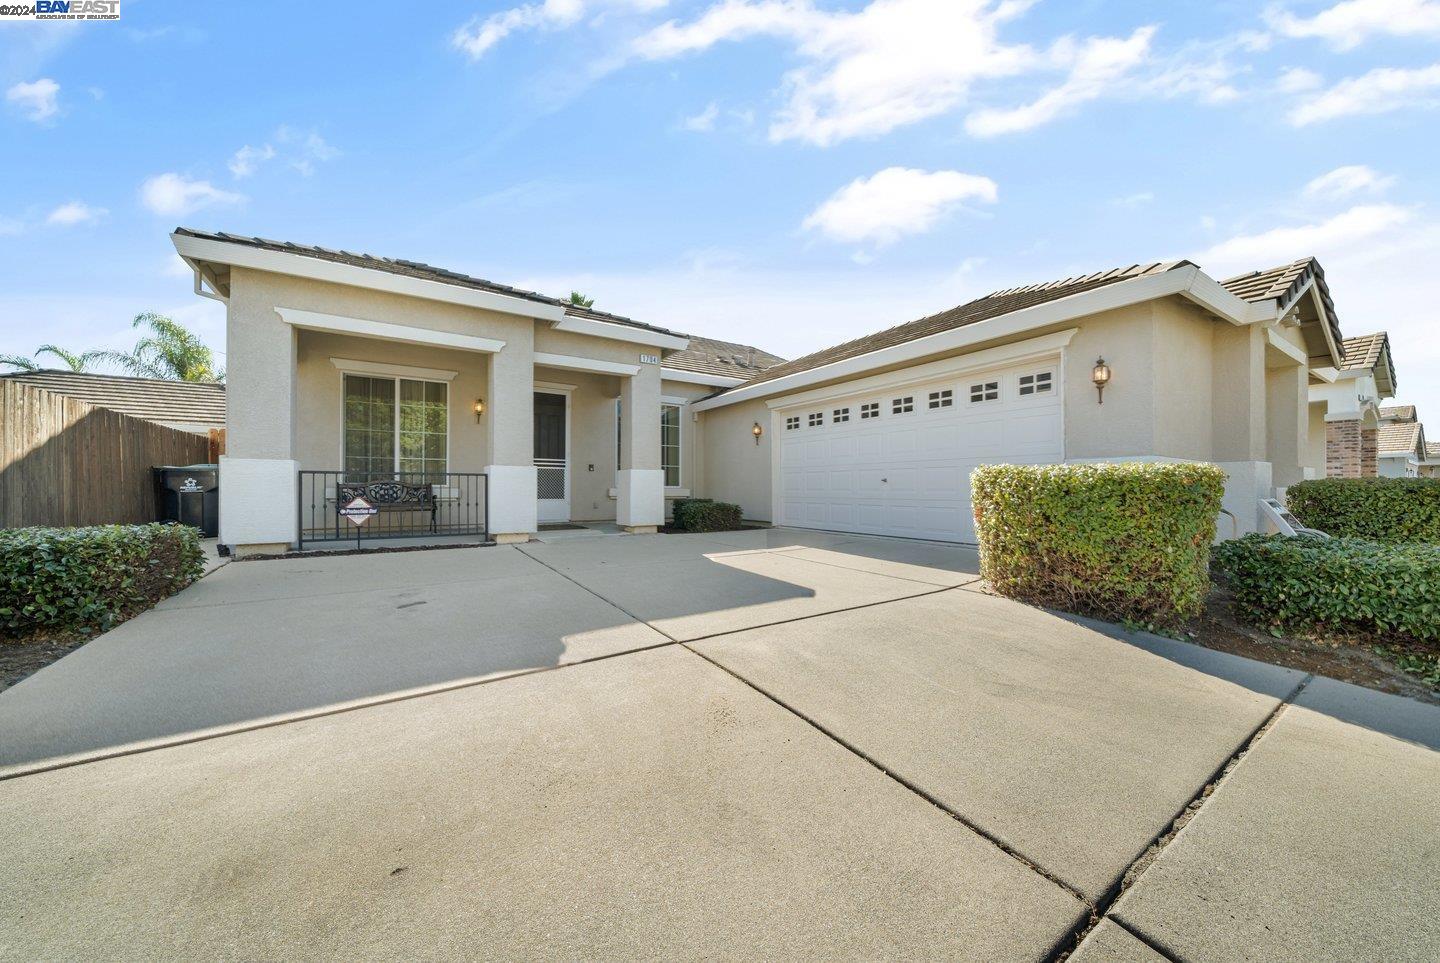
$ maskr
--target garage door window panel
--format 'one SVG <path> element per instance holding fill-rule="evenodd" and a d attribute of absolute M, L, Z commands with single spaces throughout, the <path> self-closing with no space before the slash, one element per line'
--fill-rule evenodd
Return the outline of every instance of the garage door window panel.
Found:
<path fill-rule="evenodd" d="M 914 408 L 914 400 L 913 396 L 904 396 L 892 400 L 892 414 L 904 414 L 913 412 Z"/>

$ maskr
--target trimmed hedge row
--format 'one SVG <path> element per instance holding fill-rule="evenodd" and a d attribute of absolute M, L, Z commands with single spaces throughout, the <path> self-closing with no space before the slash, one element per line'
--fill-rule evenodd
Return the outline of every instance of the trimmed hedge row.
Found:
<path fill-rule="evenodd" d="M 1287 506 L 1305 525 L 1339 537 L 1356 537 L 1385 542 L 1440 542 L 1440 478 L 1385 478 L 1339 479 L 1305 480 L 1287 488 Z"/>
<path fill-rule="evenodd" d="M 982 575 L 997 593 L 1032 604 L 1152 627 L 1173 625 L 1200 613 L 1209 589 L 1208 560 L 1226 477 L 1220 467 L 1193 463 L 1166 464 L 1115 464 L 1022 466 L 981 466 L 972 473 L 972 496 L 980 547 Z"/>
<path fill-rule="evenodd" d="M 742 511 L 739 505 L 719 502 L 706 498 L 675 499 L 672 509 L 673 523 L 675 527 L 690 533 L 735 530 L 741 528 Z"/>
<path fill-rule="evenodd" d="M 0 632 L 19 636 L 37 630 L 81 630 L 108 628 L 120 615 L 155 603 L 191 583 L 203 573 L 204 557 L 198 529 L 179 525 L 147 524 L 62 528 L 27 528 L 0 530 Z"/>
<path fill-rule="evenodd" d="M 1215 566 L 1227 576 L 1237 609 L 1244 618 L 1262 626 L 1338 633 L 1354 632 L 1400 634 L 1422 641 L 1440 640 L 1440 546 L 1421 544 L 1392 545 L 1356 538 L 1319 538 L 1253 534 L 1224 543 L 1215 550 Z"/>

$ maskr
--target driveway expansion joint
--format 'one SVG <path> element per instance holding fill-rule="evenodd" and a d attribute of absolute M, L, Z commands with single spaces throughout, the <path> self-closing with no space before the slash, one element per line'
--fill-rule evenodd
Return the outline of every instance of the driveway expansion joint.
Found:
<path fill-rule="evenodd" d="M 923 788 L 889 768 L 877 759 L 803 712 L 790 705 L 767 690 L 695 648 L 688 642 L 681 642 L 680 646 L 730 676 L 796 717 L 868 764 L 883 775 L 924 800 L 1032 872 L 1068 893 L 1093 913 L 1094 905 L 1076 888 L 989 832 L 976 825 Z M 1056 949 L 1065 945 L 1066 933 L 1056 945 Z"/>
<path fill-rule="evenodd" d="M 1171 960 L 1180 959 L 1174 952 L 1133 925 L 1109 915 L 1116 903 L 1143 878 L 1145 872 L 1203 808 L 1230 775 L 1250 752 L 1274 727 L 1285 712 L 1316 677 L 1312 674 L 1306 674 L 1249 736 L 1225 761 L 1174 818 L 1167 829 L 1153 840 L 1131 863 L 1115 885 L 1093 905 L 1093 915 L 1086 925 L 1075 934 L 1067 949 L 1050 958 L 1057 961 L 1067 958 L 1103 919 L 1108 918 L 1156 952 Z"/>

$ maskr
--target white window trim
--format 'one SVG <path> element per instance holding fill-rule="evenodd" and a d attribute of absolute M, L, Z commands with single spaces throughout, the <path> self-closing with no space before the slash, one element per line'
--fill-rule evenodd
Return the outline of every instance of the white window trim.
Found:
<path fill-rule="evenodd" d="M 399 382 L 405 380 L 444 384 L 446 388 L 446 452 L 444 473 L 449 474 L 451 465 L 454 392 L 446 379 L 430 379 L 361 371 L 346 372 L 342 369 L 339 399 L 340 409 L 339 466 L 342 474 L 347 470 L 345 460 L 345 398 L 344 377 L 346 373 L 364 377 L 378 378 L 391 380 L 394 389 L 395 411 L 393 429 L 393 472 L 399 474 L 400 449 Z"/>
<path fill-rule="evenodd" d="M 661 408 L 667 405 L 679 408 L 678 425 L 680 435 L 679 444 L 679 486 L 664 486 L 665 497 L 689 497 L 689 490 L 685 485 L 685 414 L 689 404 L 689 399 L 665 396 L 661 400 Z M 617 458 L 613 477 L 618 482 L 620 438 L 620 399 L 616 398 L 612 407 L 612 429 L 617 442 L 615 447 Z M 608 491 L 609 497 L 616 498 L 618 489 L 612 486 Z M 661 470 L 663 475 L 663 446 L 662 444 L 661 461 Z"/>
<path fill-rule="evenodd" d="M 1005 388 L 1003 376 L 997 376 L 992 380 L 987 378 L 977 382 L 966 381 L 964 393 L 968 405 L 990 405 L 999 404 L 1004 400 Z M 983 396 L 988 390 L 989 384 L 995 384 L 995 398 L 987 398 Z M 981 388 L 981 398 L 975 399 L 973 389 L 977 386 Z"/>
<path fill-rule="evenodd" d="M 662 413 L 662 435 L 660 447 L 660 465 L 663 477 L 664 472 L 663 411 L 664 407 L 673 407 L 677 409 L 677 462 L 676 466 L 677 484 L 673 486 L 665 485 L 666 491 L 683 488 L 685 483 L 684 455 L 685 433 L 684 424 L 685 420 L 684 416 L 687 406 L 684 401 L 667 399 L 662 399 L 661 403 Z"/>
<path fill-rule="evenodd" d="M 459 372 L 446 370 L 342 358 L 330 357 L 330 363 L 340 371 L 353 374 L 401 377 L 411 380 L 439 381 L 448 382 L 456 378 Z"/>

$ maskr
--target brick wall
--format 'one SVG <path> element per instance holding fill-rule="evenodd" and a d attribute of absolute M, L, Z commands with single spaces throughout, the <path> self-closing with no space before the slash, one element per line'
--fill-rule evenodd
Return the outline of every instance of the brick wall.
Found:
<path fill-rule="evenodd" d="M 1360 477 L 1378 477 L 1378 428 L 1360 428 L 1360 464 L 1359 469 Z"/>
<path fill-rule="evenodd" d="M 1355 420 L 1326 422 L 1326 478 L 1356 478 L 1362 476 L 1362 430 L 1359 422 Z M 1370 433 L 1372 446 L 1376 432 L 1372 429 Z M 1372 453 L 1372 471 L 1376 470 L 1374 466 L 1375 458 Z"/>

